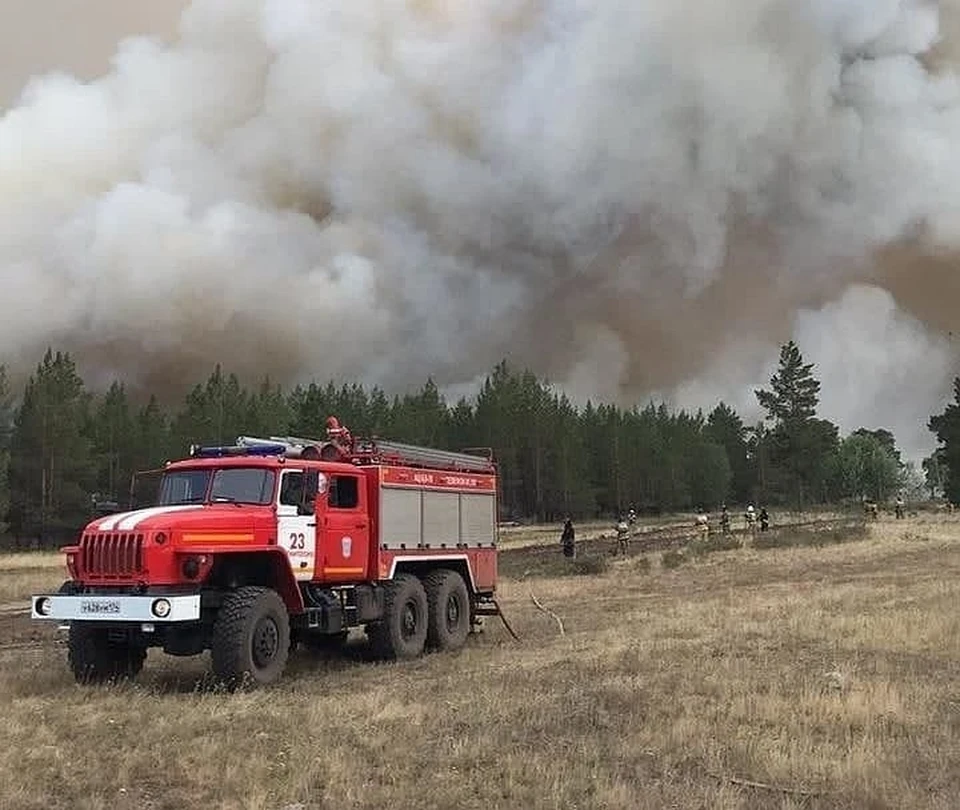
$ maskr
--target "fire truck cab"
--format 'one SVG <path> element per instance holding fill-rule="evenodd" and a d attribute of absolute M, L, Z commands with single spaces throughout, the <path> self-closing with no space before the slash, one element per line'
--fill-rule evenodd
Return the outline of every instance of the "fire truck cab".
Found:
<path fill-rule="evenodd" d="M 70 577 L 57 593 L 32 596 L 32 618 L 58 622 L 69 631 L 68 662 L 78 682 L 134 677 L 142 669 L 148 647 L 158 647 L 173 655 L 195 655 L 209 649 L 215 676 L 230 685 L 271 683 L 281 676 L 293 646 L 319 647 L 344 643 L 351 628 L 363 627 L 374 650 L 383 658 L 403 659 L 418 656 L 426 649 L 453 650 L 461 647 L 482 616 L 496 614 L 497 548 L 497 478 L 493 458 L 370 439 L 356 439 L 331 416 L 325 440 L 239 437 L 233 446 L 192 447 L 188 458 L 164 465 L 156 506 L 97 518 L 86 526 L 76 544 L 63 549 Z"/>

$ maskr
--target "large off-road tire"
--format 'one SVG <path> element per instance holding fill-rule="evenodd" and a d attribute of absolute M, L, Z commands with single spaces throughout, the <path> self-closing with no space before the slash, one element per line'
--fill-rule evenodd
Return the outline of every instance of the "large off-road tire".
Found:
<path fill-rule="evenodd" d="M 384 614 L 381 620 L 367 626 L 367 632 L 374 654 L 381 658 L 402 660 L 417 657 L 423 652 L 426 640 L 428 623 L 428 607 L 427 598 L 423 585 L 417 577 L 409 574 L 400 574 L 385 585 Z"/>
<path fill-rule="evenodd" d="M 70 626 L 68 641 L 68 663 L 78 683 L 97 683 L 135 678 L 141 671 L 146 657 L 145 647 L 126 641 L 119 641 L 110 639 L 108 630 L 89 622 L 73 622 Z"/>
<path fill-rule="evenodd" d="M 424 582 L 428 601 L 428 617 L 427 648 L 439 650 L 457 650 L 465 644 L 470 628 L 470 597 L 465 583 L 461 575 L 453 570 L 440 569 L 432 572 L 426 577 Z"/>
<path fill-rule="evenodd" d="M 244 586 L 226 595 L 219 609 L 214 624 L 211 645 L 211 656 L 214 675 L 231 688 L 243 685 L 260 686 L 272 683 L 279 679 L 285 669 L 290 649 L 290 630 L 288 613 L 284 602 L 274 590 L 265 587 Z"/>

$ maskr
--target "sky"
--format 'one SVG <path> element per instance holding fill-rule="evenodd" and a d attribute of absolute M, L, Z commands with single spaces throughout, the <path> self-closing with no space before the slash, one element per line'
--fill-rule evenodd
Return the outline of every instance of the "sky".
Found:
<path fill-rule="evenodd" d="M 119 41 L 124 37 L 137 34 L 148 34 L 169 39 L 175 34 L 177 21 L 185 0 L 48 0 L 0 0 L 0 106 L 12 105 L 31 76 L 53 70 L 63 70 L 91 80 L 106 71 Z"/>

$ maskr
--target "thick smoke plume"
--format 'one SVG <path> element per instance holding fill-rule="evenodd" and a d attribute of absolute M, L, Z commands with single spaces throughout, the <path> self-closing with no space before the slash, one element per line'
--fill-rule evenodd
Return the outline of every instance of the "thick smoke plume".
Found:
<path fill-rule="evenodd" d="M 910 453 L 931 443 L 921 425 L 948 388 L 960 235 L 960 96 L 953 68 L 958 36 L 956 8 L 926 0 L 442 0 L 193 0 L 172 47 L 144 38 L 124 41 L 105 77 L 86 85 L 61 74 L 37 78 L 0 121 L 0 270 L 7 307 L 0 325 L 0 351 L 13 367 L 27 370 L 48 343 L 71 349 L 94 381 L 119 375 L 133 386 L 178 394 L 218 361 L 250 378 L 267 373 L 284 382 L 342 376 L 402 389 L 431 375 L 443 385 L 466 386 L 505 355 L 567 385 L 576 394 L 631 402 L 654 393 L 709 407 L 719 394 L 750 408 L 752 386 L 767 381 L 778 343 L 796 335 L 824 378 L 824 413 L 849 430 L 863 425 L 893 427 Z"/>

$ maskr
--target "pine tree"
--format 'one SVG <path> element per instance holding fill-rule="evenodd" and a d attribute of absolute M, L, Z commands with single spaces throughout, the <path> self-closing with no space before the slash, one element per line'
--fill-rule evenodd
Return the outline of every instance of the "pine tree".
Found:
<path fill-rule="evenodd" d="M 329 387 L 325 389 L 312 381 L 307 387 L 297 386 L 290 394 L 288 398 L 288 409 L 290 413 L 290 427 L 293 434 L 301 437 L 322 438 L 325 434 L 325 422 L 330 415 L 334 415 L 334 404 L 328 396 Z"/>
<path fill-rule="evenodd" d="M 671 411 L 662 403 L 626 409 L 610 404 L 575 406 L 546 380 L 500 361 L 486 378 L 476 399 L 447 404 L 433 378 L 413 393 L 400 395 L 334 380 L 297 387 L 287 393 L 267 377 L 250 392 L 218 366 L 206 381 L 194 387 L 176 412 L 168 416 L 153 397 L 135 412 L 120 382 L 98 397 L 92 415 L 89 399 L 68 355 L 48 353 L 24 392 L 10 443 L 9 514 L 16 531 L 49 533 L 82 520 L 94 490 L 125 500 L 131 470 L 156 470 L 166 459 L 183 457 L 190 442 L 229 443 L 241 434 L 272 435 L 280 432 L 322 439 L 327 417 L 334 414 L 357 435 L 369 434 L 457 450 L 467 447 L 490 447 L 499 465 L 502 515 L 557 520 L 569 512 L 574 518 L 610 516 L 631 506 L 650 511 L 711 507 L 731 494 L 739 498 L 805 493 L 821 498 L 850 491 L 850 475 L 841 473 L 858 442 L 844 442 L 845 457 L 835 455 L 839 433 L 833 424 L 816 418 L 820 385 L 793 343 L 782 348 L 780 366 L 768 390 L 756 392 L 771 424 L 748 429 L 733 409 L 721 403 L 709 414 Z M 4 425 L 9 423 L 9 395 L 0 372 L 0 513 L 3 509 Z M 897 452 L 890 431 L 860 431 L 855 434 Z M 957 403 L 930 423 L 944 428 L 945 443 L 954 446 L 948 434 Z M 949 453 L 946 446 L 937 455 L 944 463 L 927 467 L 931 476 L 943 481 Z"/>
<path fill-rule="evenodd" d="M 954 400 L 946 405 L 942 413 L 931 416 L 927 426 L 936 436 L 940 445 L 940 452 L 937 457 L 939 471 L 946 467 L 944 487 L 946 496 L 951 503 L 960 503 L 960 376 L 954 379 Z"/>
<path fill-rule="evenodd" d="M 804 364 L 799 348 L 792 340 L 781 348 L 778 371 L 772 376 L 770 382 L 771 390 L 759 390 L 755 392 L 760 405 L 768 412 L 768 418 L 780 423 L 802 423 L 814 418 L 819 401 L 820 382 L 815 379 L 812 372 L 814 363 Z"/>
<path fill-rule="evenodd" d="M 248 396 L 235 374 L 225 376 L 219 363 L 204 385 L 197 385 L 186 397 L 185 406 L 175 420 L 173 434 L 184 448 L 192 443 L 224 444 L 231 443 L 243 433 L 249 411 Z"/>
<path fill-rule="evenodd" d="M 97 484 L 100 496 L 117 500 L 124 500 L 133 470 L 136 437 L 125 388 L 122 383 L 114 382 L 98 404 L 93 420 L 94 451 L 99 465 Z"/>
<path fill-rule="evenodd" d="M 558 519 L 567 514 L 590 514 L 594 505 L 594 494 L 588 483 L 588 451 L 582 435 L 576 409 L 564 394 L 555 399 L 555 421 L 550 434 L 555 447 L 553 460 L 554 490 L 549 506 L 548 519 Z"/>
<path fill-rule="evenodd" d="M 268 375 L 261 382 L 255 394 L 248 397 L 246 401 L 247 411 L 239 428 L 242 433 L 255 436 L 285 435 L 289 432 L 292 415 L 288 400 L 280 386 L 273 383 Z"/>
<path fill-rule="evenodd" d="M 442 448 L 446 448 L 449 444 L 448 429 L 449 413 L 445 402 L 438 388 L 432 378 L 429 378 L 417 394 L 409 394 L 395 401 L 391 421 L 398 438 L 411 443 Z"/>
<path fill-rule="evenodd" d="M 747 430 L 741 418 L 731 407 L 721 402 L 710 413 L 707 420 L 706 433 L 710 440 L 724 448 L 731 473 L 731 489 L 730 493 L 736 502 L 745 503 L 751 496 L 756 476 L 754 467 L 750 462 L 747 435 Z"/>
<path fill-rule="evenodd" d="M 519 517 L 527 513 L 522 502 L 523 479 L 520 464 L 519 434 L 523 431 L 517 417 L 519 413 L 519 380 L 505 361 L 501 361 L 485 380 L 478 395 L 475 409 L 478 443 L 495 449 L 499 465 L 500 505 L 504 516 Z"/>
<path fill-rule="evenodd" d="M 725 501 L 729 493 L 732 479 L 732 474 L 726 452 L 720 444 L 702 438 L 693 441 L 692 445 L 694 461 L 689 470 L 690 490 L 692 498 L 691 506 L 695 508 L 712 509 Z"/>
<path fill-rule="evenodd" d="M 137 411 L 133 428 L 135 436 L 132 469 L 137 475 L 132 491 L 123 492 L 125 502 L 129 497 L 131 509 L 155 504 L 159 489 L 159 481 L 163 462 L 184 455 L 187 449 L 171 433 L 168 418 L 159 405 L 155 396 L 151 396 L 148 402 Z"/>
<path fill-rule="evenodd" d="M 392 434 L 391 408 L 389 399 L 381 388 L 375 387 L 370 394 L 368 402 L 368 426 L 370 435 L 384 437 Z"/>
<path fill-rule="evenodd" d="M 88 517 L 96 470 L 89 433 L 90 419 L 90 398 L 69 354 L 48 350 L 35 375 L 30 378 L 14 423 L 10 454 L 11 525 L 17 536 L 39 536 L 42 542 L 64 540 L 80 529 Z"/>
<path fill-rule="evenodd" d="M 805 364 L 799 349 L 791 340 L 781 348 L 778 371 L 770 378 L 770 390 L 755 391 L 759 403 L 767 412 L 767 416 L 774 424 L 769 436 L 771 462 L 782 469 L 796 499 L 798 507 L 802 509 L 806 494 L 812 493 L 822 500 L 826 495 L 824 485 L 828 475 L 828 464 L 838 445 L 839 432 L 835 425 L 815 418 L 819 402 L 820 382 L 814 378 L 812 371 L 814 364 Z"/>
<path fill-rule="evenodd" d="M 13 425 L 13 405 L 5 366 L 0 365 L 0 535 L 4 534 L 9 526 L 7 520 L 10 504 L 9 475 L 10 449 L 10 444 Z"/>

